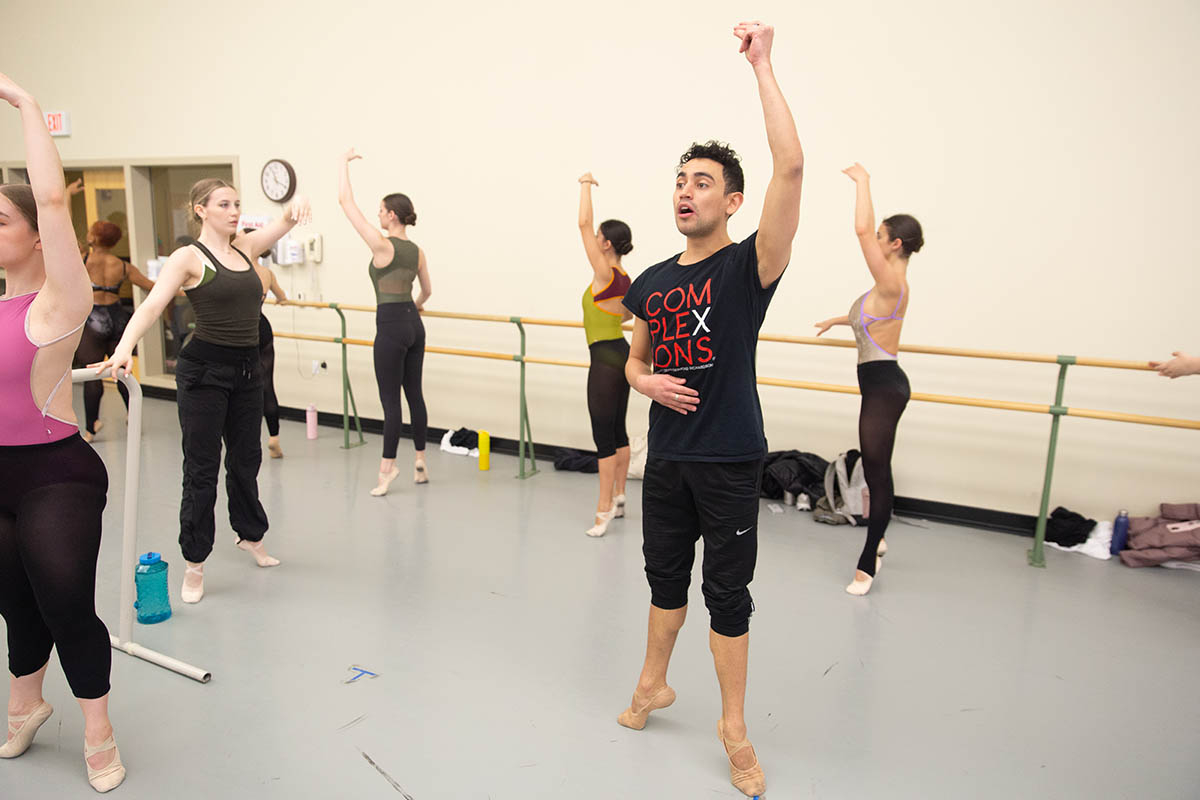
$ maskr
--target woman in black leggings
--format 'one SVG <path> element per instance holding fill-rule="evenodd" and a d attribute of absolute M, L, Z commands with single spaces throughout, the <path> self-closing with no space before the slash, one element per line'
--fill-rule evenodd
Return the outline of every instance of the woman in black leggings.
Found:
<path fill-rule="evenodd" d="M 834 325 L 850 325 L 855 336 L 858 353 L 858 379 L 861 396 L 859 433 L 864 472 L 869 491 L 868 532 L 853 581 L 845 590 L 857 596 L 867 594 L 887 552 L 884 535 L 893 511 L 894 491 L 891 462 L 898 423 L 910 397 L 909 382 L 897 359 L 901 329 L 909 298 L 907 276 L 909 257 L 923 247 L 923 233 L 918 220 L 904 213 L 890 216 L 875 230 L 868 172 L 857 163 L 843 171 L 856 183 L 855 231 L 868 267 L 875 281 L 873 288 L 855 301 L 848 315 L 818 322 L 818 337 Z"/>
<path fill-rule="evenodd" d="M 0 759 L 20 757 L 54 710 L 43 698 L 43 684 L 52 650 L 56 648 L 66 679 L 84 714 L 84 753 L 89 782 L 97 791 L 108 792 L 126 777 L 108 715 L 111 652 L 108 631 L 95 612 L 95 580 L 108 475 L 97 453 L 81 440 L 72 405 L 70 366 L 93 301 L 90 284 L 74 234 L 61 163 L 36 101 L 8 78 L 0 74 L 0 99 L 19 109 L 24 132 L 29 185 L 0 185 L 0 266 L 6 270 L 6 294 L 0 298 L 0 504 L 0 613 L 6 622 L 10 687 L 7 709 L 7 735 L 0 747 Z M 5 791 L 5 797 L 34 793 L 36 781 L 11 774 L 0 780 L 6 787 L 26 786 L 25 791 Z"/>
<path fill-rule="evenodd" d="M 86 324 L 76 353 L 75 366 L 80 367 L 103 360 L 113 350 L 123 334 L 131 312 L 121 303 L 119 293 L 126 279 L 149 292 L 155 285 L 135 267 L 114 255 L 111 250 L 122 238 L 121 228 L 109 221 L 96 221 L 87 232 L 87 243 L 90 249 L 85 262 L 93 290 L 93 307 Z M 91 381 L 84 384 L 85 431 L 81 434 L 85 441 L 92 441 L 103 425 L 99 418 L 99 410 L 104 389 L 102 381 Z M 117 386 L 120 396 L 128 409 L 128 395 L 124 385 L 118 381 Z"/>
<path fill-rule="evenodd" d="M 629 355 L 629 347 L 621 325 L 632 316 L 621 302 L 632 281 L 621 267 L 621 258 L 632 250 L 631 230 L 626 223 L 610 218 L 594 229 L 591 187 L 598 184 L 589 172 L 579 178 L 581 189 L 578 224 L 583 246 L 588 257 L 592 278 L 582 297 L 583 320 L 590 358 L 587 388 L 588 407 L 598 460 L 599 497 L 593 526 L 586 531 L 588 536 L 603 537 L 612 518 L 624 516 L 626 481 L 630 459 L 626 419 L 630 386 L 625 376 L 625 365 Z"/>
<path fill-rule="evenodd" d="M 401 473 L 394 465 L 402 428 L 401 391 L 408 402 L 415 451 L 414 482 L 422 485 L 429 480 L 425 457 L 427 430 L 427 413 L 422 391 L 422 374 L 425 345 L 425 331 L 419 315 L 431 295 L 431 283 L 425 253 L 407 237 L 407 227 L 416 224 L 416 214 L 411 201 L 406 195 L 395 193 L 383 197 L 378 210 L 378 225 L 386 234 L 371 225 L 355 203 L 350 183 L 349 162 L 361 158 L 352 148 L 339 159 L 339 203 L 351 224 L 371 249 L 372 257 L 369 269 L 377 300 L 376 333 L 373 350 L 376 377 L 384 413 L 384 442 L 377 486 L 369 492 L 374 496 L 386 496 L 391 482 Z M 411 289 L 415 280 L 420 284 L 420 293 L 414 301 Z"/>

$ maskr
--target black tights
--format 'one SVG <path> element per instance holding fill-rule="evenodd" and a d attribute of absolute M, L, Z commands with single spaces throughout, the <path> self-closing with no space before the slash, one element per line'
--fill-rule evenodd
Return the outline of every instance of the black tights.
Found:
<path fill-rule="evenodd" d="M 859 432 L 864 474 L 869 491 L 868 531 L 865 543 L 856 568 L 873 577 L 878 549 L 891 518 L 894 502 L 894 489 L 891 462 L 898 423 L 910 397 L 910 387 L 907 377 L 896 361 L 869 361 L 858 366 L 858 375 L 861 397 Z"/>
<path fill-rule="evenodd" d="M 94 700 L 108 694 L 111 653 L 108 630 L 95 612 L 95 576 L 101 537 L 102 512 L 106 502 L 107 474 L 98 454 L 76 434 L 61 441 L 43 445 L 0 447 L 0 523 L 0 613 L 6 622 L 10 674 L 19 678 L 35 673 L 47 663 L 53 647 L 57 647 L 62 668 L 75 697 Z"/>
<path fill-rule="evenodd" d="M 80 368 L 92 363 L 100 362 L 113 352 L 121 337 L 128 318 L 120 302 L 108 305 L 96 305 L 89 316 L 76 351 L 74 366 Z M 104 389 L 102 380 L 86 382 L 83 387 L 86 431 L 95 434 L 95 424 L 99 417 L 99 409 Z M 118 381 L 117 388 L 128 410 L 129 396 L 124 384 Z"/>
<path fill-rule="evenodd" d="M 622 339 L 598 341 L 589 346 L 591 359 L 587 383 L 587 396 L 593 436 L 598 458 L 602 459 L 615 455 L 618 449 L 629 446 L 626 424 L 627 410 L 630 388 L 624 372 L 630 345 Z"/>
<path fill-rule="evenodd" d="M 380 397 L 384 412 L 384 442 L 382 458 L 395 459 L 402 428 L 401 389 L 408 403 L 415 451 L 421 452 L 425 450 L 427 433 L 427 412 L 422 392 L 422 377 L 425 348 L 425 329 L 415 305 L 411 302 L 383 303 L 377 307 L 377 327 L 373 350 L 375 371 Z"/>
<path fill-rule="evenodd" d="M 273 333 L 273 329 L 265 316 L 260 315 L 259 336 L 259 350 L 263 383 L 263 410 L 269 435 L 274 437 L 279 435 L 279 406 L 273 383 L 273 377 L 275 357 Z"/>

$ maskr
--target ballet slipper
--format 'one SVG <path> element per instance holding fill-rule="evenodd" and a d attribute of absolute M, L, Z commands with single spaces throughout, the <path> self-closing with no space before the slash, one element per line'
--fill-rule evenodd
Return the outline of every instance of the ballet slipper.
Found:
<path fill-rule="evenodd" d="M 422 460 L 415 462 L 414 469 L 414 483 L 419 485 L 429 483 L 429 477 L 426 463 Z"/>
<path fill-rule="evenodd" d="M 53 712 L 52 706 L 43 700 L 37 708 L 29 714 L 17 716 L 8 715 L 8 730 L 12 737 L 0 749 L 0 758 L 14 758 L 20 756 L 30 747 L 35 736 L 41 725 L 49 719 Z"/>
<path fill-rule="evenodd" d="M 620 494 L 614 497 L 615 514 L 615 518 L 621 518 L 625 517 L 626 495 L 624 494 Z"/>
<path fill-rule="evenodd" d="M 197 603 L 201 600 L 204 594 L 203 578 L 204 570 L 203 565 L 195 566 L 188 564 L 185 570 L 185 577 L 181 592 L 181 598 L 183 602 L 192 604 Z M 195 575 L 199 576 L 199 581 L 198 585 L 192 586 L 188 586 L 187 575 Z"/>
<path fill-rule="evenodd" d="M 261 540 L 254 542 L 237 537 L 236 542 L 237 547 L 252 554 L 258 566 L 262 568 L 274 567 L 279 565 L 280 561 L 267 553 Z"/>
<path fill-rule="evenodd" d="M 726 739 L 723 730 L 723 719 L 718 724 L 718 734 L 727 754 L 730 765 L 731 783 L 746 796 L 757 797 L 765 793 L 765 777 L 756 755 L 752 766 L 747 769 L 740 769 L 733 764 L 733 756 L 744 748 L 752 746 L 747 738 L 735 743 Z"/>
<path fill-rule="evenodd" d="M 856 596 L 865 596 L 870 590 L 873 582 L 880 572 L 883 560 L 877 557 L 876 564 L 875 576 L 870 576 L 860 571 L 856 571 L 855 577 L 852 583 L 846 587 L 846 592 Z M 861 575 L 866 577 L 859 577 Z"/>
<path fill-rule="evenodd" d="M 618 716 L 617 720 L 620 725 L 636 730 L 642 730 L 646 725 L 650 712 L 656 710 L 668 707 L 673 704 L 676 698 L 676 693 L 670 686 L 664 686 L 647 701 L 639 706 L 637 692 L 634 693 L 630 706 Z"/>
<path fill-rule="evenodd" d="M 616 507 L 614 504 L 613 508 L 606 512 L 596 512 L 596 518 L 600 521 L 586 531 L 587 535 L 593 537 L 602 537 L 606 532 L 609 524 L 616 514 Z"/>
<path fill-rule="evenodd" d="M 126 777 L 126 770 L 122 763 L 119 751 L 111 734 L 105 741 L 95 747 L 87 745 L 86 740 L 84 750 L 89 782 L 94 789 L 100 793 L 108 792 L 120 785 Z M 107 766 L 95 770 L 87 760 L 94 756 L 111 750 L 114 756 Z"/>
<path fill-rule="evenodd" d="M 394 468 L 388 473 L 379 473 L 379 484 L 374 488 L 370 490 L 370 495 L 378 497 L 385 496 L 388 492 L 391 483 L 398 477 L 400 473 L 398 469 Z"/>
<path fill-rule="evenodd" d="M 270 436 L 268 440 L 268 450 L 271 459 L 278 459 L 283 457 L 282 451 L 278 436 Z"/>
<path fill-rule="evenodd" d="M 877 551 L 877 555 L 881 557 L 887 554 L 888 548 L 886 541 L 887 540 L 881 539 Z"/>

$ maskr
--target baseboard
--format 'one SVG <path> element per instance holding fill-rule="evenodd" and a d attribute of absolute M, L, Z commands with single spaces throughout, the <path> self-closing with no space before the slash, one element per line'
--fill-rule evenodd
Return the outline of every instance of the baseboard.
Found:
<path fill-rule="evenodd" d="M 1034 516 L 983 508 L 898 496 L 895 500 L 895 515 L 917 518 L 957 525 L 1027 536 L 1033 536 L 1036 520 Z M 519 455 L 519 440 L 492 436 L 491 451 L 508 455 Z M 561 451 L 575 449 L 551 444 L 534 443 L 533 448 L 538 459 L 552 462 Z M 175 389 L 143 385 L 143 394 L 148 397 L 175 401 Z M 341 429 L 343 422 L 342 414 L 318 411 L 318 425 Z M 280 406 L 281 419 L 304 422 L 306 418 L 306 409 Z M 362 417 L 360 421 L 364 432 L 375 434 L 383 434 L 383 420 Z M 428 427 L 428 439 L 436 448 L 447 429 Z M 403 438 L 411 438 L 411 428 L 406 424 L 402 431 Z M 356 434 L 352 425 L 351 436 Z"/>

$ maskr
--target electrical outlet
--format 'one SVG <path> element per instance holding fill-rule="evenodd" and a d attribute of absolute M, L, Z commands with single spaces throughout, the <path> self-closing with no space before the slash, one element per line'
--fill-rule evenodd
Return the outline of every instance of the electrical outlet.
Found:
<path fill-rule="evenodd" d="M 323 365 L 319 360 L 314 359 L 312 362 L 312 375 L 314 376 L 318 375 Z"/>

